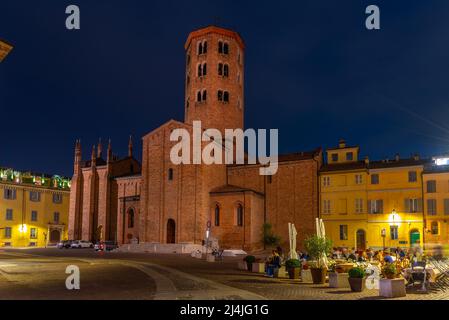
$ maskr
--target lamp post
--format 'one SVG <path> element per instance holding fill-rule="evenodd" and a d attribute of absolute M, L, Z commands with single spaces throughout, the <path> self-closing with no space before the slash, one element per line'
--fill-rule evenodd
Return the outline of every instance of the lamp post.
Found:
<path fill-rule="evenodd" d="M 386 230 L 384 227 L 381 231 L 381 236 L 383 240 L 383 250 L 385 250 L 385 244 Z"/>

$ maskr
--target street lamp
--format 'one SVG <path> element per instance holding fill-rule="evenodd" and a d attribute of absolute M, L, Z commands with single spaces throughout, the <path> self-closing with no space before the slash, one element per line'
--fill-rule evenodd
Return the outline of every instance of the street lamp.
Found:
<path fill-rule="evenodd" d="M 386 234 L 386 230 L 384 227 L 381 231 L 381 236 L 383 239 L 383 250 L 385 250 L 385 242 Z"/>

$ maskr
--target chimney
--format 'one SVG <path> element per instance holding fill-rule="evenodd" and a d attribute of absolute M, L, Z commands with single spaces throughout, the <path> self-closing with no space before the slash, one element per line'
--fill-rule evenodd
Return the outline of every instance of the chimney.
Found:
<path fill-rule="evenodd" d="M 344 139 L 340 139 L 339 142 L 339 148 L 345 148 L 346 146 L 346 141 Z"/>

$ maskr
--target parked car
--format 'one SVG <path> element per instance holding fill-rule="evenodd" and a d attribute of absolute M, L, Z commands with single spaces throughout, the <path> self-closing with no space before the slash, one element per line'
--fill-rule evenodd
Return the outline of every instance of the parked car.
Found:
<path fill-rule="evenodd" d="M 77 241 L 73 241 L 71 245 L 71 248 L 93 248 L 94 246 L 92 242 L 83 240 L 75 240 Z"/>
<path fill-rule="evenodd" d="M 73 243 L 73 240 L 63 240 L 65 241 L 61 241 L 57 244 L 57 248 L 61 249 L 65 248 L 66 249 L 70 248 L 72 243 Z"/>
<path fill-rule="evenodd" d="M 118 248 L 118 244 L 112 241 L 103 241 L 101 242 L 97 242 L 94 247 L 96 251 L 111 251 L 117 248 Z"/>

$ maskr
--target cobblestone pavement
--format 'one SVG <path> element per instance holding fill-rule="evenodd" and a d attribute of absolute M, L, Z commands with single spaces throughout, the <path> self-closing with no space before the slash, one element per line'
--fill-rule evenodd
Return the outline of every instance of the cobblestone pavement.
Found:
<path fill-rule="evenodd" d="M 67 263 L 71 261 L 85 262 L 86 266 L 97 267 L 91 272 L 98 272 L 103 275 L 98 279 L 91 278 L 89 284 L 94 287 L 103 288 L 109 287 L 104 284 L 109 277 L 114 277 L 114 290 L 116 294 L 113 298 L 129 297 L 128 292 L 133 297 L 144 299 L 162 299 L 166 300 L 179 299 L 258 299 L 281 300 L 370 300 L 385 299 L 378 297 L 378 290 L 366 290 L 361 293 L 354 293 L 347 289 L 336 289 L 323 285 L 306 284 L 296 280 L 267 278 L 260 274 L 237 270 L 237 263 L 242 258 L 225 257 L 224 261 L 211 263 L 185 255 L 167 255 L 124 253 L 98 253 L 91 251 L 83 250 L 34 249 L 23 251 L 7 251 L 11 254 L 32 254 L 34 258 L 41 256 L 54 263 L 60 259 Z M 387 300 L 449 300 L 449 291 L 433 290 L 427 293 L 408 290 L 407 297 Z M 2 282 L 2 265 L 9 263 L 11 256 L 4 259 L 0 251 L 0 287 Z M 98 299 L 93 293 L 92 298 Z M 116 292 L 124 290 L 122 294 Z M 143 273 L 147 276 L 142 278 Z M 14 286 L 13 282 L 8 285 Z M 147 293 L 139 296 L 143 292 Z"/>

